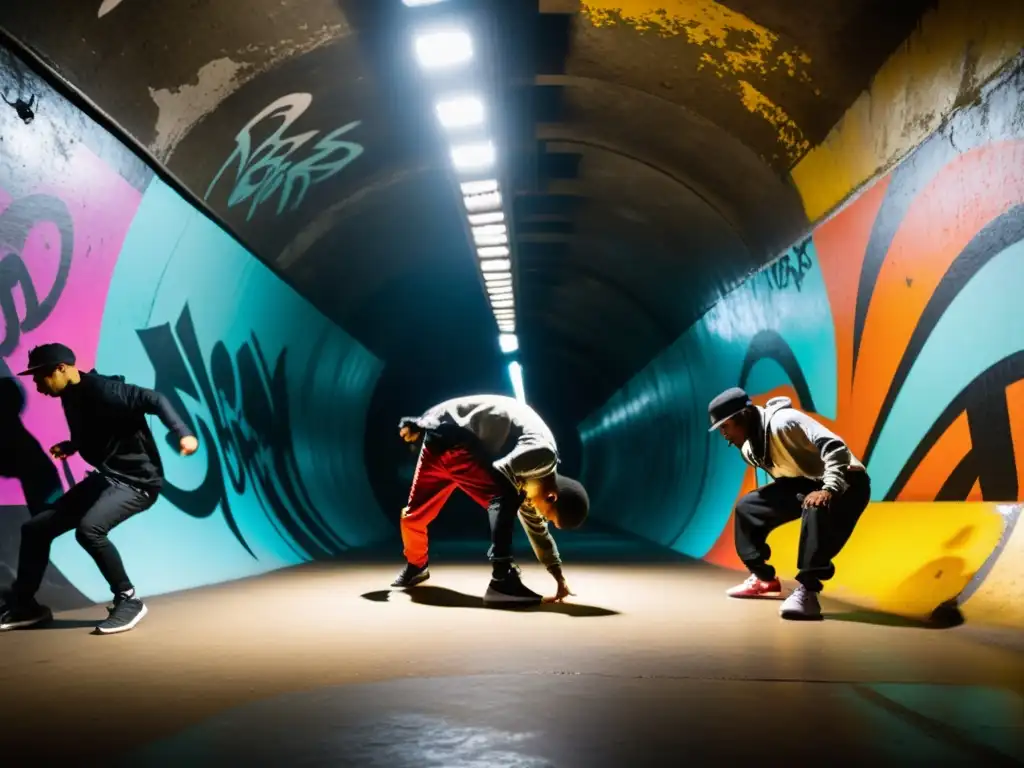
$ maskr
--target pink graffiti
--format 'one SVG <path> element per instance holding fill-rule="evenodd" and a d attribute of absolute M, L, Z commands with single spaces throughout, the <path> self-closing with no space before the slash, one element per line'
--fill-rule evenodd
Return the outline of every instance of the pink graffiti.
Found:
<path fill-rule="evenodd" d="M 141 194 L 95 154 L 79 145 L 59 178 L 37 180 L 35 184 L 19 184 L 21 198 L 34 194 L 49 195 L 64 202 L 73 222 L 73 255 L 65 286 L 55 307 L 39 327 L 21 331 L 17 348 L 5 358 L 8 366 L 15 373 L 24 369 L 28 352 L 33 346 L 50 341 L 60 341 L 74 349 L 81 367 L 88 369 L 93 366 L 99 343 L 99 333 L 112 274 L 125 238 L 141 200 Z M 56 278 L 62 244 L 60 230 L 52 223 L 40 221 L 30 228 L 23 242 L 5 242 L 5 232 L 0 232 L 0 245 L 19 254 L 27 269 L 40 299 L 49 294 Z M 28 430 L 41 444 L 44 450 L 67 437 L 67 425 L 59 401 L 43 397 L 36 392 L 30 380 L 24 380 L 27 402 L 21 418 Z M 24 501 L 19 481 L 0 477 L 0 505 L 21 505 Z M 76 481 L 84 475 L 87 466 L 76 456 L 69 464 Z M 0 216 L 16 200 L 0 186 Z M 19 306 L 24 317 L 24 297 Z"/>

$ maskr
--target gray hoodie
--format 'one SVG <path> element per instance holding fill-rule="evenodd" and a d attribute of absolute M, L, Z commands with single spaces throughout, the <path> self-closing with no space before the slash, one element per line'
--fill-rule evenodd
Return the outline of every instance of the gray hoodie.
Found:
<path fill-rule="evenodd" d="M 764 407 L 756 406 L 766 440 L 763 445 L 755 446 L 748 439 L 741 448 L 741 453 L 748 464 L 763 469 L 774 478 L 789 477 L 804 477 L 822 481 L 824 488 L 838 495 L 847 490 L 845 471 L 849 468 L 864 469 L 863 465 L 851 452 L 843 440 L 810 416 L 794 408 L 789 397 L 776 397 L 769 400 Z"/>
<path fill-rule="evenodd" d="M 543 419 L 529 406 L 513 398 L 497 395 L 476 395 L 452 399 L 434 406 L 415 421 L 421 428 L 429 429 L 443 423 L 455 424 L 475 435 L 484 451 L 493 459 L 493 467 L 521 491 L 526 480 L 544 477 L 555 473 L 559 459 L 555 438 Z M 559 551 L 546 521 L 531 505 L 524 503 L 519 510 L 519 518 L 538 560 L 549 568 L 561 564 Z"/>

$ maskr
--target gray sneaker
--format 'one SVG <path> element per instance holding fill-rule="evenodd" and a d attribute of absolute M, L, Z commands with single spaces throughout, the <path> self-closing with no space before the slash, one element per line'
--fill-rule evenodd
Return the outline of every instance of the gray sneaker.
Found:
<path fill-rule="evenodd" d="M 52 611 L 48 607 L 39 605 L 34 599 L 26 601 L 15 601 L 13 597 L 5 600 L 0 606 L 0 631 L 4 631 L 27 628 L 49 622 L 53 617 Z"/>
<path fill-rule="evenodd" d="M 794 590 L 785 600 L 780 607 L 780 615 L 783 619 L 798 620 L 818 620 L 823 619 L 817 593 L 809 590 L 802 585 L 798 585 Z"/>

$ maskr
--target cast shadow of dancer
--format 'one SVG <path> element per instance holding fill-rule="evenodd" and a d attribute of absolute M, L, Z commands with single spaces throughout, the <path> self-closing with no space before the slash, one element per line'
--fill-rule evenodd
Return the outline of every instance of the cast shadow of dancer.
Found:
<path fill-rule="evenodd" d="M 21 418 L 25 405 L 25 394 L 21 384 L 10 373 L 0 360 L 0 477 L 16 479 L 21 487 L 29 516 L 36 516 L 63 495 L 64 491 L 57 468 L 48 453 L 24 425 Z M 14 580 L 21 535 L 22 514 L 12 513 L 12 507 L 4 510 L 0 519 L 0 591 L 7 589 Z M 62 609 L 80 607 L 90 604 L 63 576 L 55 573 L 51 564 L 41 593 Z M 71 482 L 70 470 L 64 465 Z"/>
<path fill-rule="evenodd" d="M 378 590 L 365 593 L 360 597 L 373 602 L 388 602 L 392 592 L 400 592 L 407 596 L 414 603 L 439 607 L 476 608 L 486 608 L 490 610 L 514 610 L 518 612 L 541 612 L 556 613 L 574 617 L 598 617 L 619 615 L 619 611 L 574 603 L 543 603 L 539 605 L 502 607 L 485 605 L 481 597 L 467 594 L 441 586 L 422 585 L 403 590 Z"/>
<path fill-rule="evenodd" d="M 10 376 L 4 376 L 0 381 L 0 476 L 19 480 L 29 514 L 34 517 L 59 498 L 64 492 L 57 469 L 47 452 L 23 424 L 21 417 L 25 404 L 24 392 L 20 383 Z"/>

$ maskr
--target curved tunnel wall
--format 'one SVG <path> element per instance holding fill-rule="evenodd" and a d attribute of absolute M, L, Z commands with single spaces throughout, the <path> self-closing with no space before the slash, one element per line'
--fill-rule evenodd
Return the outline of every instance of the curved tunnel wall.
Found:
<path fill-rule="evenodd" d="M 386 537 L 391 531 L 367 482 L 363 458 L 365 415 L 382 366 L 379 360 L 321 314 L 212 221 L 193 208 L 134 155 L 43 82 L 11 52 L 0 48 L 0 85 L 7 105 L 0 105 L 0 295 L 4 321 L 1 373 L 4 451 L 0 475 L 0 580 L 13 579 L 25 506 L 66 489 L 88 470 L 78 457 L 56 469 L 44 450 L 67 436 L 61 405 L 30 392 L 11 373 L 21 369 L 31 346 L 58 339 L 75 349 L 83 368 L 124 375 L 128 381 L 163 391 L 200 436 L 200 452 L 182 459 L 162 438 L 166 431 L 154 418 L 153 428 L 162 448 L 168 478 L 164 493 L 154 508 L 122 525 L 112 534 L 140 591 L 153 594 L 228 580 L 339 553 Z M 104 598 L 109 590 L 88 557 L 69 535 L 54 543 L 45 592 L 55 607 Z"/>
<path fill-rule="evenodd" d="M 741 567 L 733 549 L 731 511 L 737 497 L 755 487 L 754 473 L 718 435 L 707 435 L 707 402 L 725 387 L 741 384 L 760 402 L 782 393 L 841 434 L 870 469 L 874 502 L 1010 502 L 1024 499 L 1024 317 L 1019 296 L 1024 274 L 1024 77 L 1019 61 L 970 107 L 962 110 L 904 160 L 806 238 L 722 300 L 580 427 L 584 450 L 584 474 L 598 517 L 684 553 L 732 568 Z M 880 590 L 889 590 L 887 607 L 907 607 L 907 596 L 932 578 L 928 599 L 981 593 L 974 577 L 987 575 L 1000 551 L 1017 563 L 1003 562 L 1003 605 L 1022 588 L 1017 508 L 991 505 L 875 505 L 866 514 L 847 554 L 848 573 L 876 562 L 864 542 L 902 542 L 891 554 L 899 583 L 861 585 L 860 598 L 879 605 Z M 796 526 L 786 526 L 771 539 L 782 574 L 795 556 Z"/>

